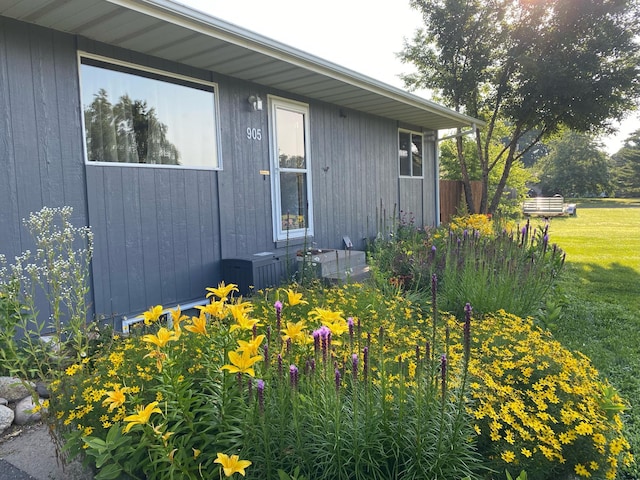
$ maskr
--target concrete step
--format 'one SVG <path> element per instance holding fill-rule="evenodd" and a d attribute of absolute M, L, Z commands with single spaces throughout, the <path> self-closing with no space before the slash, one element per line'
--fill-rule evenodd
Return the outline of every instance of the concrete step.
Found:
<path fill-rule="evenodd" d="M 336 284 L 351 283 L 362 282 L 370 278 L 371 273 L 368 265 L 360 266 L 343 271 L 342 271 L 322 277 L 325 282 L 332 284 Z"/>
<path fill-rule="evenodd" d="M 296 257 L 299 263 L 305 262 L 307 269 L 311 268 L 318 277 L 326 277 L 348 271 L 350 269 L 355 269 L 366 266 L 366 255 L 364 251 L 344 250 L 314 250 L 304 257 L 300 256 Z"/>

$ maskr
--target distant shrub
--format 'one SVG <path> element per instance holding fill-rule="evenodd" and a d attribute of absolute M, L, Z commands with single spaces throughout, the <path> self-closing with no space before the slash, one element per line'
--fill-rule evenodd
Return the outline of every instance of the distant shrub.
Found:
<path fill-rule="evenodd" d="M 495 231 L 493 221 L 483 214 L 454 218 L 450 224 L 436 229 L 422 229 L 406 224 L 401 224 L 396 235 L 386 240 L 380 239 L 375 243 L 370 255 L 371 262 L 378 285 L 385 289 L 388 284 L 409 291 L 428 292 L 434 273 L 438 281 L 438 299 L 440 308 L 453 313 L 460 319 L 463 315 L 463 306 L 470 302 L 478 313 L 494 312 L 501 309 L 520 316 L 527 316 L 534 313 L 546 294 L 556 281 L 564 263 L 564 254 L 561 249 L 549 243 L 548 226 L 541 229 L 532 229 L 529 223 L 511 230 Z"/>

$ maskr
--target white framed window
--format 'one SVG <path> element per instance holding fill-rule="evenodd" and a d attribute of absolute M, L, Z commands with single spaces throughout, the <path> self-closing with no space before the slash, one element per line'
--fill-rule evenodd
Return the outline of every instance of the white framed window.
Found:
<path fill-rule="evenodd" d="M 279 241 L 313 235 L 313 228 L 311 176 L 311 162 L 309 144 L 309 105 L 269 95 L 270 149 L 271 153 L 273 220 L 275 241 Z"/>
<path fill-rule="evenodd" d="M 79 51 L 79 66 L 86 163 L 107 165 L 205 169 L 217 169 L 221 167 L 218 142 L 219 138 L 217 84 L 144 67 Z"/>
<path fill-rule="evenodd" d="M 400 129 L 398 134 L 399 156 L 399 175 L 402 177 L 423 177 L 423 150 L 424 152 L 423 141 L 423 133 Z"/>

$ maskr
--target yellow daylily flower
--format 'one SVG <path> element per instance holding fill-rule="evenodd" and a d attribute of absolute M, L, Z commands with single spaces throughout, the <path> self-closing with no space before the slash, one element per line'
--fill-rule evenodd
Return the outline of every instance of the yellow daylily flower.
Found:
<path fill-rule="evenodd" d="M 333 311 L 317 307 L 309 312 L 309 316 L 319 321 L 330 329 L 333 336 L 338 336 L 348 331 L 348 325 L 346 321 L 343 317 L 343 313 L 340 311 Z"/>
<path fill-rule="evenodd" d="M 199 317 L 191 317 L 192 325 L 185 325 L 184 329 L 191 332 L 200 334 L 207 335 L 206 326 L 206 318 L 202 310 Z"/>
<path fill-rule="evenodd" d="M 170 341 L 177 340 L 178 336 L 177 336 L 175 331 L 170 331 L 165 327 L 161 327 L 156 335 L 150 334 L 145 335 L 142 337 L 142 341 L 154 344 L 159 347 L 163 347 Z"/>
<path fill-rule="evenodd" d="M 148 357 L 157 359 L 156 360 L 156 365 L 159 372 L 162 372 L 163 368 L 163 362 L 167 359 L 167 355 L 161 351 L 159 350 L 152 350 L 151 352 L 144 356 L 144 358 L 148 358 Z"/>
<path fill-rule="evenodd" d="M 221 319 L 225 317 L 226 313 L 225 303 L 222 299 L 217 301 L 214 301 L 204 306 L 196 306 L 196 308 L 207 314 L 211 315 L 213 317 Z"/>
<path fill-rule="evenodd" d="M 227 364 L 220 368 L 223 370 L 227 370 L 231 373 L 246 373 L 252 377 L 255 377 L 255 372 L 252 366 L 259 361 L 262 360 L 262 356 L 252 356 L 248 350 L 243 350 L 241 354 L 235 351 L 230 351 L 228 355 L 232 365 Z"/>
<path fill-rule="evenodd" d="M 237 329 L 248 330 L 253 330 L 254 325 L 258 325 L 259 320 L 251 319 L 247 316 L 243 316 L 236 319 L 236 323 L 230 327 L 230 331 L 232 332 Z"/>
<path fill-rule="evenodd" d="M 144 321 L 144 325 L 150 325 L 156 322 L 159 318 L 163 311 L 163 307 L 160 305 L 156 305 L 143 313 Z"/>
<path fill-rule="evenodd" d="M 247 317 L 249 313 L 253 310 L 253 305 L 249 302 L 238 302 L 231 304 L 230 303 L 227 307 L 231 313 L 234 319 L 237 321 L 243 317 Z"/>
<path fill-rule="evenodd" d="M 221 453 L 217 453 L 217 458 L 213 463 L 218 463 L 222 466 L 224 473 L 226 477 L 231 477 L 235 473 L 239 473 L 243 476 L 245 476 L 245 469 L 250 466 L 252 462 L 245 460 L 240 460 L 238 455 L 231 455 L 231 457 L 225 454 Z"/>
<path fill-rule="evenodd" d="M 308 302 L 304 300 L 302 300 L 302 293 L 299 293 L 295 292 L 291 289 L 286 289 L 285 291 L 287 294 L 288 299 L 288 303 L 290 306 L 294 306 L 300 304 L 308 304 Z"/>
<path fill-rule="evenodd" d="M 226 286 L 224 281 L 219 283 L 217 288 L 207 287 L 206 290 L 210 293 L 207 293 L 206 298 L 208 298 L 215 295 L 217 297 L 222 301 L 226 301 L 231 292 L 235 291 L 235 293 L 239 291 L 236 284 L 231 283 Z"/>
<path fill-rule="evenodd" d="M 293 342 L 300 343 L 304 343 L 306 335 L 305 332 L 306 324 L 304 320 L 295 323 L 291 322 L 286 322 L 286 327 L 280 331 L 284 334 L 283 339 L 285 342 L 290 339 Z"/>
<path fill-rule="evenodd" d="M 143 425 L 147 423 L 153 413 L 163 413 L 158 407 L 158 401 L 150 402 L 146 407 L 137 407 L 137 413 L 124 418 L 124 422 L 128 422 L 124 429 L 124 433 L 127 433 L 133 426 L 138 425 Z"/>
<path fill-rule="evenodd" d="M 127 393 L 129 389 L 126 387 L 121 389 L 118 384 L 113 391 L 107 392 L 107 397 L 102 403 L 103 406 L 108 406 L 108 411 L 110 412 L 117 408 L 121 406 L 125 403 L 126 399 L 125 393 Z"/>
<path fill-rule="evenodd" d="M 182 314 L 179 304 L 176 308 L 170 311 L 173 327 L 173 329 L 176 333 L 179 338 L 181 332 L 180 323 L 189 318 L 188 316 Z"/>
<path fill-rule="evenodd" d="M 238 340 L 238 347 L 237 351 L 240 352 L 248 351 L 250 355 L 254 356 L 258 354 L 258 349 L 262 342 L 265 338 L 265 335 L 259 335 L 249 342 L 241 340 Z"/>

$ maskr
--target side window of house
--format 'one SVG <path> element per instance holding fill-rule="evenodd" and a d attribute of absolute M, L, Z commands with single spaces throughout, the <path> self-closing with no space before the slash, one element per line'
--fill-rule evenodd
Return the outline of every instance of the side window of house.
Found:
<path fill-rule="evenodd" d="M 399 130 L 399 172 L 400 176 L 413 177 L 423 177 L 423 134 L 404 130 Z"/>
<path fill-rule="evenodd" d="M 96 162 L 110 164 L 148 165 L 187 168 L 212 169 L 219 168 L 216 84 L 206 82 L 91 55 L 80 54 L 80 69 L 81 97 L 87 162 Z"/>

